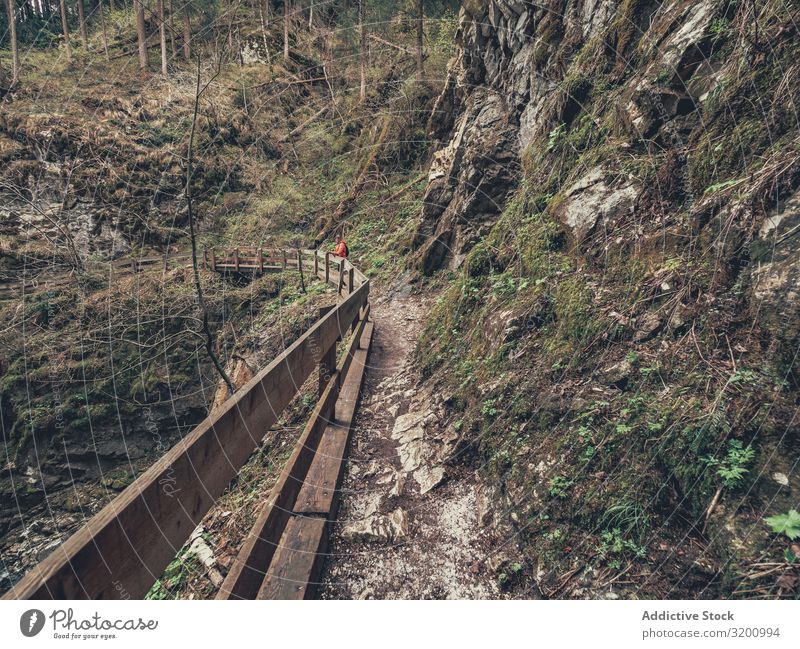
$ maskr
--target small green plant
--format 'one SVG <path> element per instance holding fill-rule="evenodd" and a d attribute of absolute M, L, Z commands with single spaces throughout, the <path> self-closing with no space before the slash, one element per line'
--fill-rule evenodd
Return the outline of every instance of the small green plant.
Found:
<path fill-rule="evenodd" d="M 556 476 L 549 482 L 549 492 L 552 497 L 561 499 L 565 499 L 568 495 L 567 491 L 572 486 L 573 482 L 572 480 L 564 476 Z"/>
<path fill-rule="evenodd" d="M 644 375 L 648 376 L 659 371 L 660 367 L 659 363 L 657 361 L 655 364 L 650 366 L 644 367 L 640 367 L 639 372 Z"/>
<path fill-rule="evenodd" d="M 626 537 L 634 538 L 640 541 L 644 538 L 650 526 L 650 517 L 646 509 L 638 502 L 628 497 L 624 497 L 607 509 L 602 518 L 602 522 L 608 530 L 618 530 Z"/>
<path fill-rule="evenodd" d="M 302 405 L 304 409 L 309 410 L 315 405 L 316 401 L 316 397 L 311 393 L 307 393 L 302 396 Z"/>
<path fill-rule="evenodd" d="M 742 482 L 748 471 L 749 465 L 755 456 L 755 450 L 750 446 L 744 447 L 741 441 L 737 440 L 729 440 L 727 453 L 721 461 L 711 457 L 702 458 L 709 466 L 717 466 L 716 474 L 722 481 L 723 486 L 729 489 L 734 489 L 740 487 Z"/>
<path fill-rule="evenodd" d="M 791 540 L 795 540 L 800 537 L 800 513 L 794 509 L 790 509 L 786 514 L 782 514 L 766 518 L 765 521 L 776 534 L 783 534 Z"/>
<path fill-rule="evenodd" d="M 499 298 L 508 297 L 515 294 L 518 290 L 523 289 L 528 285 L 526 279 L 520 282 L 512 275 L 505 273 L 496 277 L 492 285 L 492 291 L 495 296 Z"/>
<path fill-rule="evenodd" d="M 709 33 L 712 37 L 712 41 L 715 45 L 727 38 L 730 32 L 730 21 L 722 16 L 712 21 L 709 27 Z"/>
<path fill-rule="evenodd" d="M 547 146 L 547 151 L 550 152 L 554 150 L 566 137 L 566 124 L 562 123 L 550 131 Z"/>
<path fill-rule="evenodd" d="M 655 79 L 655 82 L 660 85 L 668 85 L 671 80 L 673 76 L 673 72 L 667 67 L 665 67 L 660 70 Z"/>
<path fill-rule="evenodd" d="M 487 399 L 483 404 L 481 410 L 482 416 L 489 418 L 494 418 L 497 414 L 497 410 L 495 406 L 495 399 Z"/>
<path fill-rule="evenodd" d="M 621 529 L 615 528 L 601 533 L 601 541 L 596 550 L 599 557 L 605 561 L 609 567 L 615 570 L 621 568 L 623 559 L 627 557 L 642 558 L 646 557 L 646 548 L 631 540 L 625 537 Z"/>
<path fill-rule="evenodd" d="M 711 194 L 737 185 L 743 182 L 747 178 L 740 178 L 736 179 L 732 179 L 718 183 L 710 185 L 704 190 L 704 194 Z"/>
<path fill-rule="evenodd" d="M 729 382 L 732 383 L 755 384 L 756 380 L 756 375 L 752 370 L 744 369 L 735 372 L 731 377 Z"/>

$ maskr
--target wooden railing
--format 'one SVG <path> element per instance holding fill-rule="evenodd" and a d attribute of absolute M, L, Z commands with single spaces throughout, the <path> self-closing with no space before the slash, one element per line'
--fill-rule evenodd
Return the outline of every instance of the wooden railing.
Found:
<path fill-rule="evenodd" d="M 223 250 L 212 248 L 203 250 L 203 262 L 206 269 L 223 273 L 229 272 L 246 273 L 291 269 L 301 272 L 313 272 L 313 275 L 337 286 L 337 292 L 353 292 L 357 286 L 366 282 L 366 277 L 346 259 L 337 256 L 332 253 L 317 250 L 297 249 L 266 250 L 254 247 L 237 247 Z"/>
<path fill-rule="evenodd" d="M 286 524 L 287 505 L 294 500 L 319 439 L 320 415 L 329 415 L 360 339 L 369 311 L 369 280 L 348 261 L 319 251 L 295 251 L 294 261 L 298 270 L 313 269 L 314 276 L 335 286 L 340 297 L 305 333 L 180 441 L 175 446 L 6 593 L 4 599 L 42 598 L 93 599 L 143 598 L 213 504 L 229 484 L 317 366 L 320 370 L 320 403 L 261 515 L 262 531 L 249 538 L 223 589 L 230 596 L 249 596 L 258 586 L 249 567 L 265 558 L 262 541 L 279 537 Z M 258 261 L 278 257 L 290 268 L 289 251 L 272 251 L 265 257 L 259 254 Z M 336 343 L 351 338 L 343 361 L 336 365 Z"/>

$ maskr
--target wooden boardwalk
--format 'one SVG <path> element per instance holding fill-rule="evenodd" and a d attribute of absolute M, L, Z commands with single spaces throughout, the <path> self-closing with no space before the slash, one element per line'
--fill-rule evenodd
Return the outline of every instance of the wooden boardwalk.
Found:
<path fill-rule="evenodd" d="M 272 266 L 295 268 L 336 288 L 339 298 L 300 337 L 179 442 L 142 475 L 24 577 L 2 599 L 93 599 L 142 598 L 211 508 L 315 369 L 319 372 L 320 397 L 301 436 L 222 585 L 217 598 L 305 598 L 313 595 L 313 585 L 324 557 L 328 531 L 338 506 L 337 490 L 341 482 L 349 437 L 373 332 L 373 323 L 369 321 L 369 280 L 347 260 L 314 250 L 282 250 L 229 256 L 212 252 L 203 259 L 209 269 L 227 273 L 232 262 L 239 272 L 267 271 Z M 337 342 L 343 341 L 344 351 L 337 363 Z"/>
<path fill-rule="evenodd" d="M 339 273 L 341 265 L 333 253 L 302 249 L 285 249 L 273 250 L 254 247 L 237 247 L 223 250 L 204 249 L 200 261 L 207 270 L 223 274 L 252 275 L 289 270 L 297 270 L 330 281 L 331 273 Z M 0 302 L 71 285 L 78 281 L 79 277 L 75 269 L 50 269 L 46 266 L 19 278 L 0 279 Z M 86 272 L 105 275 L 111 278 L 144 272 L 167 271 L 172 268 L 185 266 L 192 260 L 189 252 L 118 260 L 110 262 L 95 262 L 87 264 Z M 350 281 L 349 275 L 342 277 L 342 282 Z M 328 269 L 324 275 L 320 274 L 320 268 Z M 348 270 L 355 270 L 349 265 Z"/>

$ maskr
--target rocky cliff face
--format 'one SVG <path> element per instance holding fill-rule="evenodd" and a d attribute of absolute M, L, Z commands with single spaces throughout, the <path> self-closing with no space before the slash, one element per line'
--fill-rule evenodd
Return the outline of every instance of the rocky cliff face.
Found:
<path fill-rule="evenodd" d="M 464 442 L 476 449 L 488 474 L 498 481 L 546 593 L 569 568 L 577 543 L 614 565 L 674 544 L 676 531 L 695 536 L 706 557 L 687 567 L 685 547 L 659 559 L 643 592 L 665 596 L 685 595 L 687 583 L 704 584 L 704 594 L 736 591 L 736 579 L 770 542 L 762 517 L 796 503 L 800 485 L 790 468 L 798 455 L 796 354 L 800 340 L 798 105 L 800 101 L 798 2 L 743 3 L 732 0 L 550 0 L 542 3 L 493 0 L 463 2 L 458 33 L 459 49 L 428 129 L 438 143 L 415 242 L 418 265 L 426 275 L 447 266 L 463 270 L 431 319 L 419 351 L 423 367 L 442 388 Z M 597 562 L 572 584 L 572 595 L 588 596 Z M 727 482 L 722 476 L 738 460 L 746 477 Z M 670 583 L 671 575 L 686 570 L 680 585 Z"/>

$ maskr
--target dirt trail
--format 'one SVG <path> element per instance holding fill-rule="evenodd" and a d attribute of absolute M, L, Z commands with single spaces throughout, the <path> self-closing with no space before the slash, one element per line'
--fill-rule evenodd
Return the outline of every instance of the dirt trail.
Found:
<path fill-rule="evenodd" d="M 442 465 L 455 445 L 455 435 L 444 432 L 425 395 L 415 389 L 417 381 L 412 362 L 413 350 L 425 315 L 432 306 L 433 297 L 413 295 L 405 285 L 374 301 L 371 317 L 377 323 L 360 409 L 355 423 L 341 501 L 318 594 L 322 599 L 467 598 L 497 598 L 503 596 L 485 562 L 493 542 L 491 528 L 484 528 L 479 522 L 482 498 L 478 476 L 471 470 Z"/>

